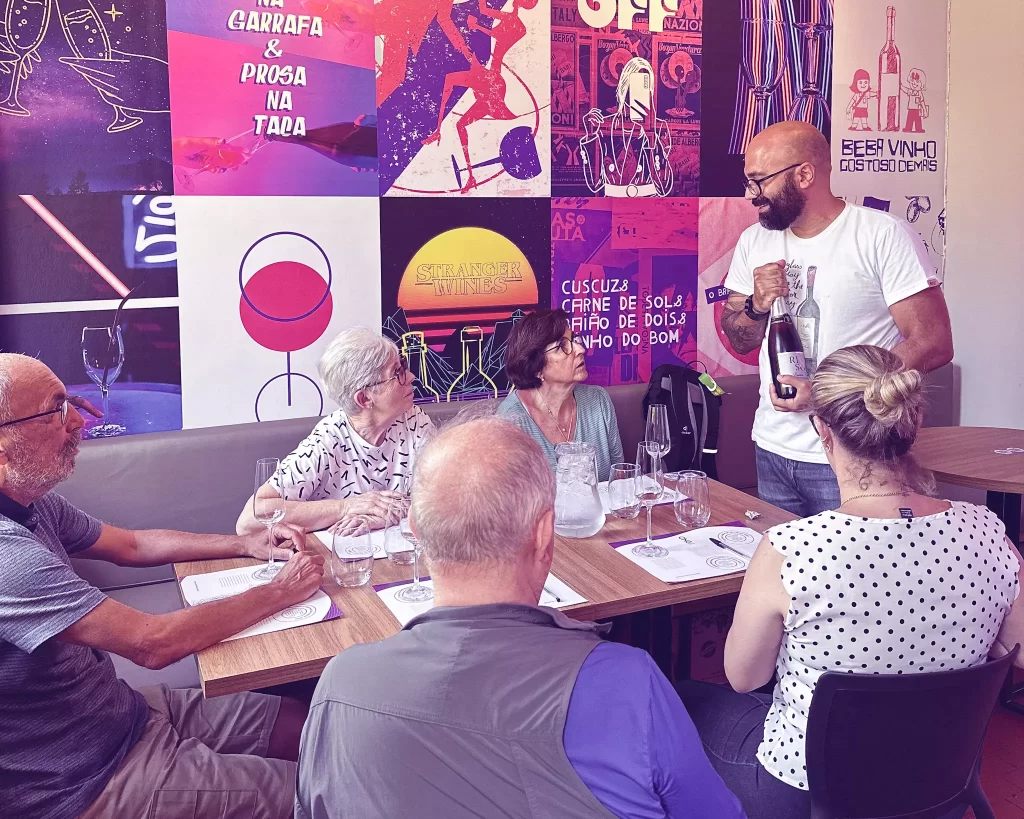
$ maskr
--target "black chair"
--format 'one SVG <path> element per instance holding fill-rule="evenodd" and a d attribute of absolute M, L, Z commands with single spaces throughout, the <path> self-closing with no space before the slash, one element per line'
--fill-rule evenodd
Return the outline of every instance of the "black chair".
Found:
<path fill-rule="evenodd" d="M 930 673 L 898 675 L 876 675 L 827 672 L 818 679 L 809 710 L 806 740 L 806 760 L 812 819 L 936 819 L 952 815 L 957 806 L 971 806 L 977 819 L 996 819 L 980 783 L 981 752 L 986 731 L 1005 677 L 1018 652 L 1019 644 L 1006 656 L 972 668 Z"/>

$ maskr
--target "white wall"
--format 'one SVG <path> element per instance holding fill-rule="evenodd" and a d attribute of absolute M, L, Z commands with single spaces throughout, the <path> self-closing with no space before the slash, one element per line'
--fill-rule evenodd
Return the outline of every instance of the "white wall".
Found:
<path fill-rule="evenodd" d="M 1024 25 L 1024 0 L 950 0 L 950 46 L 946 272 L 945 291 L 951 314 L 956 352 L 954 362 L 961 370 L 961 425 L 1024 428 L 1024 53 L 1019 44 Z"/>

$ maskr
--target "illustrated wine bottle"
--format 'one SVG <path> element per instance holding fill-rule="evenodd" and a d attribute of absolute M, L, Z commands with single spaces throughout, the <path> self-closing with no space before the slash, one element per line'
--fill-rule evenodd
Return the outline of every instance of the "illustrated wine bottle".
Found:
<path fill-rule="evenodd" d="M 816 368 L 818 343 L 818 333 L 820 318 L 820 307 L 814 299 L 813 291 L 817 268 L 810 265 L 807 270 L 805 299 L 798 305 L 793 315 L 794 322 L 800 338 L 804 351 L 806 366 L 808 374 L 812 374 Z"/>
<path fill-rule="evenodd" d="M 887 38 L 879 56 L 879 74 L 878 89 L 879 99 L 877 128 L 881 131 L 900 131 L 902 101 L 901 74 L 901 55 L 894 41 L 896 8 L 890 5 L 887 9 Z"/>
<path fill-rule="evenodd" d="M 788 311 L 783 297 L 777 297 L 772 306 L 770 322 L 768 330 L 768 351 L 771 374 L 777 394 L 782 400 L 796 397 L 795 387 L 780 383 L 778 379 L 782 375 L 803 378 L 807 377 L 805 358 L 799 335 Z"/>

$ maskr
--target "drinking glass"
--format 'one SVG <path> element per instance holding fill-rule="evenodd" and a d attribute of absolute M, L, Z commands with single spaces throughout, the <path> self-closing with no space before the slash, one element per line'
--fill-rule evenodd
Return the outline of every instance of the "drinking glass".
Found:
<path fill-rule="evenodd" d="M 260 489 L 270 480 L 279 468 L 280 462 L 278 458 L 263 458 L 256 461 L 255 478 L 255 487 L 253 497 L 253 516 L 267 528 L 269 544 L 269 553 L 268 564 L 252 575 L 255 579 L 269 580 L 276 576 L 281 566 L 275 562 L 273 555 L 274 538 L 272 532 L 273 526 L 283 520 L 285 516 L 285 500 L 276 494 L 271 497 L 263 498 L 258 497 Z"/>
<path fill-rule="evenodd" d="M 628 520 L 635 519 L 639 513 L 640 505 L 634 488 L 638 470 L 637 464 L 618 463 L 611 466 L 608 486 L 609 506 L 613 515 L 618 518 Z"/>
<path fill-rule="evenodd" d="M 434 595 L 432 589 L 420 583 L 419 564 L 419 559 L 422 553 L 422 548 L 418 539 L 412 529 L 407 516 L 399 522 L 399 527 L 402 537 L 413 546 L 413 585 L 401 588 L 395 595 L 398 600 L 411 603 L 419 603 L 433 599 Z"/>
<path fill-rule="evenodd" d="M 711 511 L 710 495 L 707 474 L 697 471 L 687 471 L 679 474 L 676 484 L 677 496 L 673 504 L 676 519 L 680 524 L 689 528 L 699 528 L 704 526 L 709 522 Z"/>
<path fill-rule="evenodd" d="M 124 433 L 127 428 L 111 421 L 109 413 L 109 387 L 120 375 L 124 362 L 124 345 L 120 327 L 116 325 L 112 329 L 108 327 L 85 327 L 82 331 L 82 351 L 85 370 L 90 379 L 101 389 L 103 418 L 102 423 L 92 428 L 89 433 L 91 437 L 109 437 Z"/>
<path fill-rule="evenodd" d="M 650 447 L 656 447 L 659 454 L 663 457 L 668 453 L 671 447 L 667 406 L 662 404 L 651 404 L 647 416 L 645 439 Z"/>
<path fill-rule="evenodd" d="M 412 564 L 415 558 L 414 549 L 409 542 L 403 537 L 400 525 L 401 520 L 407 516 L 408 506 L 408 501 L 403 499 L 394 501 L 389 507 L 387 515 L 386 526 L 384 537 L 384 546 L 388 559 L 395 563 L 405 565 Z"/>
<path fill-rule="evenodd" d="M 332 529 L 332 544 L 331 565 L 332 575 L 340 587 L 358 587 L 366 584 L 371 579 L 373 563 L 373 545 L 371 541 L 371 528 L 369 519 L 363 516 L 357 516 L 339 521 Z"/>
<path fill-rule="evenodd" d="M 635 555 L 654 558 L 667 556 L 669 553 L 667 549 L 653 542 L 651 530 L 651 522 L 652 508 L 662 496 L 665 490 L 660 451 L 657 446 L 648 441 L 643 441 L 638 445 L 637 458 L 637 473 L 634 484 L 637 500 L 647 509 L 647 538 L 645 543 L 634 546 L 632 550 Z"/>

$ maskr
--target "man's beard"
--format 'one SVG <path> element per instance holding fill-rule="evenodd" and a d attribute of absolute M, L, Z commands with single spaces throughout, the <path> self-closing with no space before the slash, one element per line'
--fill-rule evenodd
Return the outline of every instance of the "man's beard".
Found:
<path fill-rule="evenodd" d="M 779 231 L 788 229 L 803 213 L 806 203 L 806 197 L 790 175 L 785 181 L 781 191 L 775 197 L 770 199 L 763 195 L 753 199 L 752 204 L 756 207 L 767 205 L 767 210 L 758 213 L 760 224 L 767 229 Z"/>
<path fill-rule="evenodd" d="M 73 474 L 75 462 L 75 450 L 81 439 L 81 431 L 76 431 L 74 437 L 65 443 L 54 459 L 40 458 L 36 449 L 29 445 L 16 431 L 11 437 L 8 447 L 9 461 L 6 468 L 6 482 L 9 487 L 23 494 L 34 496 L 42 496 Z"/>

